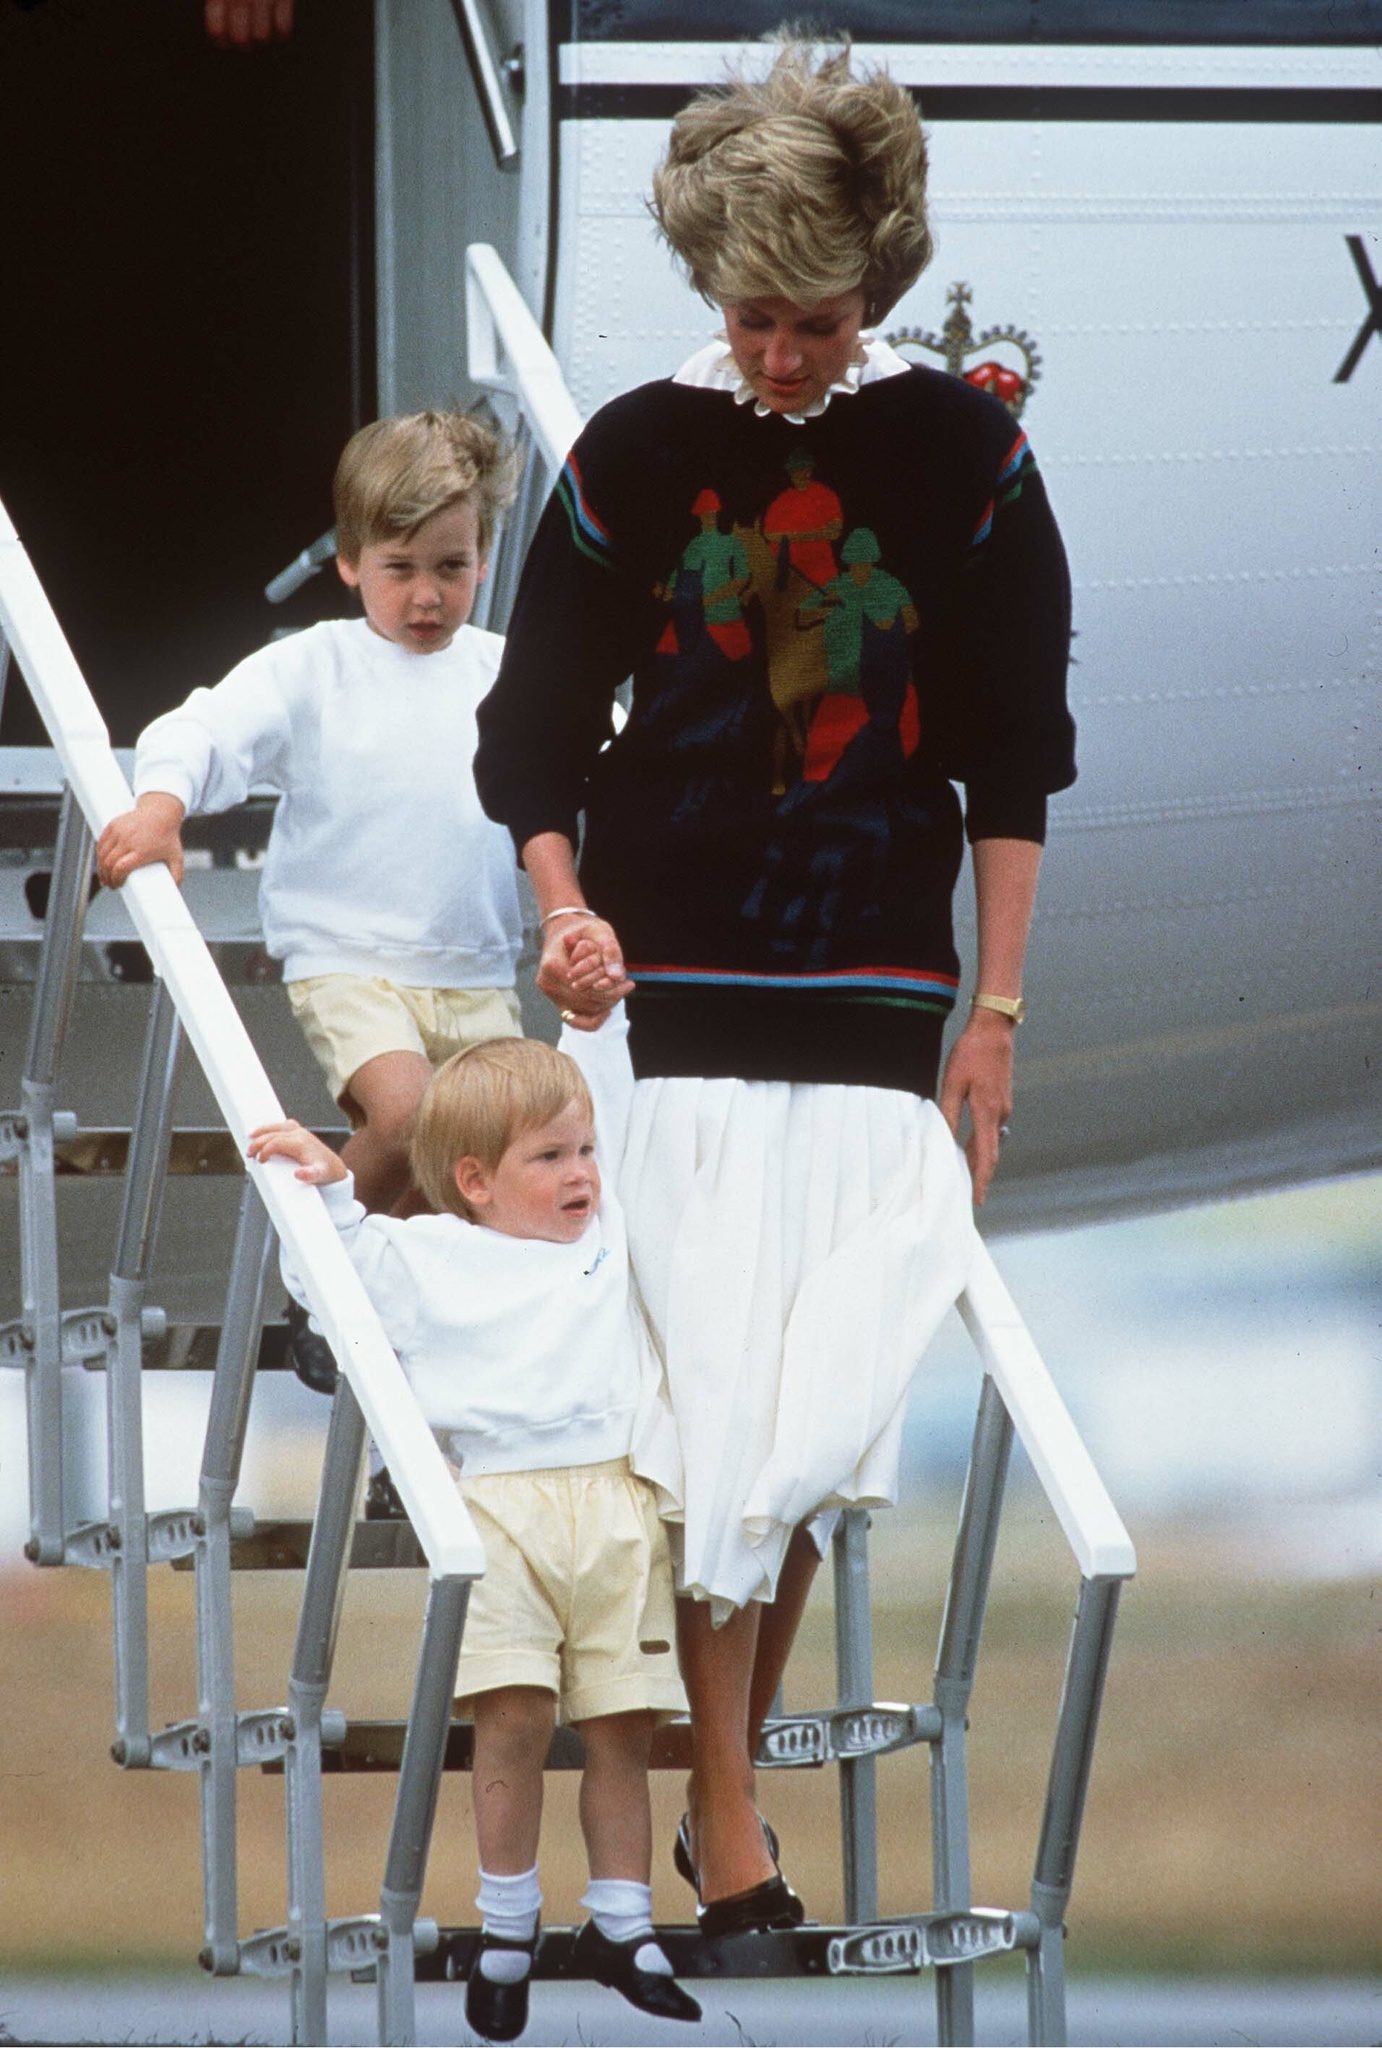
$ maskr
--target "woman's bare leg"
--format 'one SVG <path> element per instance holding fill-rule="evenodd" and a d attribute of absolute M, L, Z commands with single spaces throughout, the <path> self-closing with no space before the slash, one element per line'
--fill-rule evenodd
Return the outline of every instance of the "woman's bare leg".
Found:
<path fill-rule="evenodd" d="M 749 1704 L 762 1609 L 754 1602 L 737 1611 L 719 1630 L 712 1627 L 709 1604 L 684 1598 L 677 1602 L 679 1658 L 691 1710 L 692 1770 L 688 1791 L 694 1859 L 699 1873 L 702 1899 L 706 1903 L 746 1891 L 776 1874 L 758 1819 L 748 1738 Z"/>
<path fill-rule="evenodd" d="M 783 1565 L 774 1602 L 762 1608 L 748 1704 L 748 1752 L 751 1758 L 756 1755 L 764 1724 L 784 1674 L 820 1560 L 816 1546 L 805 1524 L 794 1530 Z"/>

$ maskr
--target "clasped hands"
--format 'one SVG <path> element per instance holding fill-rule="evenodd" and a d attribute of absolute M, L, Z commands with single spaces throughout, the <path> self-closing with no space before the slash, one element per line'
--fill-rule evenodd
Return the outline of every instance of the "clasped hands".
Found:
<path fill-rule="evenodd" d="M 590 915 L 566 913 L 544 932 L 543 950 L 536 978 L 538 987 L 557 1005 L 564 1022 L 579 1030 L 596 1030 L 610 1009 L 632 991 L 634 984 L 627 978 L 621 946 L 614 929 L 606 920 Z"/>

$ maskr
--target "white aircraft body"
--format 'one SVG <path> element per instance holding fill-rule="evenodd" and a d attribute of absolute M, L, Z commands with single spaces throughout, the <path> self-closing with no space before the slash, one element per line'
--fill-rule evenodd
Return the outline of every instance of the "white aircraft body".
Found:
<path fill-rule="evenodd" d="M 1022 342 L 983 339 L 994 327 L 1014 329 L 1038 359 L 1022 413 L 1063 529 L 1076 588 L 1071 698 L 1080 730 L 1078 784 L 1054 802 L 1021 1032 L 1018 1114 L 993 1221 L 1014 1224 L 1160 1203 L 1364 1167 L 1379 1158 L 1376 845 L 1378 445 L 1382 384 L 1381 9 L 1239 4 L 1051 6 L 1031 38 L 1025 9 L 853 0 L 830 17 L 917 95 L 930 140 L 937 258 L 885 324 L 887 334 L 940 333 L 958 309 L 973 327 L 963 370 L 991 360 L 1030 378 Z M 520 154 L 509 176 L 477 144 L 478 106 L 449 7 L 391 3 L 380 11 L 380 406 L 418 404 L 455 381 L 460 264 L 468 240 L 494 241 L 548 332 L 580 412 L 676 367 L 718 324 L 657 244 L 644 201 L 672 116 L 693 90 L 765 57 L 740 39 L 771 27 L 771 7 L 528 0 L 491 24 L 496 55 L 521 45 L 523 98 L 505 96 Z"/>
<path fill-rule="evenodd" d="M 1375 1166 L 1382 1151 L 1376 1105 L 1377 999 L 1377 425 L 1382 394 L 1382 0 L 1044 0 L 1035 20 L 1009 0 L 847 0 L 830 18 L 916 94 L 930 138 L 936 259 L 884 328 L 913 359 L 997 379 L 1020 407 L 1068 544 L 1076 595 L 1070 691 L 1079 729 L 1079 782 L 1054 801 L 1021 1031 L 1017 1115 L 989 1218 L 1011 1229 Z M 580 415 L 639 382 L 670 373 L 718 324 L 658 244 L 644 200 L 674 112 L 734 64 L 763 65 L 778 0 L 375 0 L 375 397 L 380 413 L 479 395 L 466 370 L 466 248 L 494 245 L 551 342 Z M 188 875 L 188 895 L 210 934 L 254 937 L 253 875 Z M 7 869 L 0 934 L 34 929 Z M 97 901 L 90 934 L 129 935 L 119 903 Z M 502 626 L 513 563 L 498 571 L 491 624 Z M 973 959 L 966 884 L 960 885 L 960 954 Z"/>

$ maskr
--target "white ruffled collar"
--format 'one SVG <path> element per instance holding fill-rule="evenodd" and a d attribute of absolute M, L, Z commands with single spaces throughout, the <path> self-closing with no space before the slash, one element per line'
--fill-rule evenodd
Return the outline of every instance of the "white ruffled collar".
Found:
<path fill-rule="evenodd" d="M 865 385 L 905 372 L 911 366 L 887 343 L 866 332 L 861 335 L 862 353 L 811 407 L 780 414 L 757 398 L 749 382 L 742 376 L 726 338 L 722 334 L 690 357 L 673 376 L 673 382 L 698 388 L 727 391 L 738 405 L 752 404 L 758 417 L 776 416 L 797 425 L 824 412 L 835 395 L 852 395 Z"/>

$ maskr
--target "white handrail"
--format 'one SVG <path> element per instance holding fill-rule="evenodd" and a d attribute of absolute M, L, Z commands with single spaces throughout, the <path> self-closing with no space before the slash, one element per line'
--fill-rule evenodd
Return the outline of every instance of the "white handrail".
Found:
<path fill-rule="evenodd" d="M 1136 1572 L 1134 1546 L 1023 1320 L 985 1245 L 978 1245 L 968 1285 L 957 1305 L 1058 1517 L 1084 1577 L 1128 1578 Z"/>
<path fill-rule="evenodd" d="M 248 1166 L 284 1244 L 403 1499 L 433 1578 L 481 1575 L 484 1551 L 430 1430 L 316 1190 L 298 1181 L 287 1161 Z M 284 1114 L 242 1021 L 176 885 L 162 864 L 136 871 L 123 886 L 123 897 L 157 972 L 166 985 L 233 1137 L 242 1152 L 250 1130 Z M 88 825 L 95 835 L 134 801 L 112 752 L 107 729 L 14 527 L 0 503 L 0 624 L 18 659 Z"/>
<path fill-rule="evenodd" d="M 491 245 L 476 243 L 466 247 L 466 311 L 469 378 L 480 386 L 516 399 L 552 481 L 557 477 L 584 422 L 568 391 L 559 364 L 499 254 Z"/>

